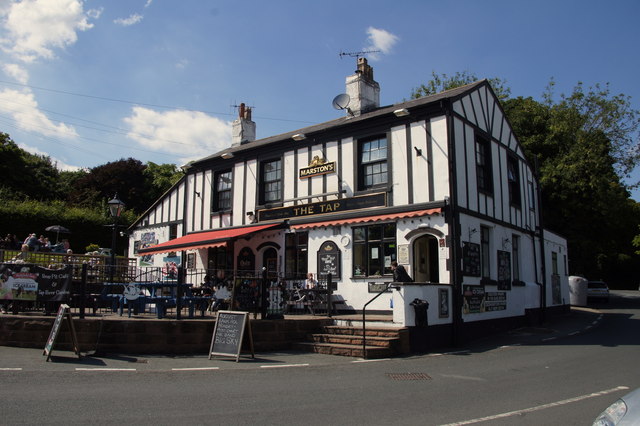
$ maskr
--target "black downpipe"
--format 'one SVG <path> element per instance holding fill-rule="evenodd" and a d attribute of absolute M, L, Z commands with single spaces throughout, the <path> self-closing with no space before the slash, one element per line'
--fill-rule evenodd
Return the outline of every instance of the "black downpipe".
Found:
<path fill-rule="evenodd" d="M 451 271 L 452 289 L 452 342 L 453 346 L 458 346 L 461 342 L 460 335 L 463 321 L 462 318 L 462 275 L 461 266 L 459 226 L 460 220 L 459 212 L 457 208 L 457 185 L 455 163 L 456 152 L 453 128 L 453 122 L 450 103 L 447 102 L 442 105 L 446 110 L 447 126 L 447 130 L 449 186 L 449 201 L 445 201 L 444 214 L 445 212 L 445 220 L 449 226 L 448 232 L 450 239 L 449 245 L 450 249 L 450 257 L 449 262 Z"/>

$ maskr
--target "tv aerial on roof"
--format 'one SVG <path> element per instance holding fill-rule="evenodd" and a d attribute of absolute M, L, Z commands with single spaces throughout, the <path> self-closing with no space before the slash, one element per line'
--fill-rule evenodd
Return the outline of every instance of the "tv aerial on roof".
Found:
<path fill-rule="evenodd" d="M 380 53 L 380 50 L 362 50 L 364 51 L 354 52 L 346 52 L 340 51 L 339 56 L 342 60 L 342 57 L 346 56 L 355 57 L 356 59 L 367 54 L 378 53 Z"/>
<path fill-rule="evenodd" d="M 350 102 L 350 96 L 345 93 L 337 95 L 334 99 L 333 98 L 332 104 L 335 109 L 340 110 L 346 110 L 347 112 L 350 116 L 354 116 L 353 112 L 352 112 L 348 106 Z"/>

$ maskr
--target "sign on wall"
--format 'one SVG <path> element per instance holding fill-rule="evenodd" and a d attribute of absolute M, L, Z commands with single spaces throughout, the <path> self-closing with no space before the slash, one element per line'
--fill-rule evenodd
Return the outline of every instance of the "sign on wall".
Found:
<path fill-rule="evenodd" d="M 321 245 L 321 246 L 317 253 L 318 275 L 332 274 L 334 280 L 341 280 L 341 252 L 333 241 L 327 241 Z"/>
<path fill-rule="evenodd" d="M 314 203 L 260 210 L 258 212 L 259 221 L 304 217 L 363 209 L 386 206 L 386 193 L 378 193 L 364 196 L 353 197 Z"/>
<path fill-rule="evenodd" d="M 498 250 L 497 253 L 497 260 L 498 264 L 497 273 L 498 273 L 497 286 L 498 290 L 511 290 L 511 254 L 510 252 Z"/>
<path fill-rule="evenodd" d="M 485 311 L 485 287 L 480 285 L 463 285 L 463 311 L 465 314 L 476 313 L 481 313 Z"/>
<path fill-rule="evenodd" d="M 487 292 L 485 298 L 485 311 L 488 312 L 495 311 L 506 310 L 507 304 L 507 299 L 506 292 Z"/>
<path fill-rule="evenodd" d="M 465 276 L 480 276 L 481 272 L 481 266 L 480 245 L 475 243 L 467 242 L 463 242 L 463 270 Z"/>
<path fill-rule="evenodd" d="M 302 179 L 325 174 L 332 173 L 336 172 L 336 163 L 334 162 L 327 163 L 325 160 L 316 155 L 310 163 L 308 167 L 299 169 L 299 178 Z"/>

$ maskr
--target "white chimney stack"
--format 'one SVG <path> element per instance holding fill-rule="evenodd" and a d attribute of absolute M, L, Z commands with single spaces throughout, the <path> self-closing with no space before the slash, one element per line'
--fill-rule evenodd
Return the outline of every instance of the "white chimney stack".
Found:
<path fill-rule="evenodd" d="M 379 107 L 380 103 L 379 97 L 380 93 L 380 86 L 373 78 L 373 71 L 372 67 L 368 65 L 366 58 L 360 56 L 357 60 L 358 68 L 354 75 L 346 77 L 346 93 L 350 96 L 349 109 L 356 116 Z"/>
<path fill-rule="evenodd" d="M 255 141 L 256 137 L 256 123 L 251 120 L 251 107 L 246 107 L 244 103 L 241 103 L 239 107 L 239 117 L 232 124 L 232 146 L 236 146 L 250 142 Z"/>

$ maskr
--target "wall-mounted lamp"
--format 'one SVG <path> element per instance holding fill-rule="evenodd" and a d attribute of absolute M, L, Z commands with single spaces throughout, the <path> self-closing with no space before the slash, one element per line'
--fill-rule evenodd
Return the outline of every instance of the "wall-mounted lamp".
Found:
<path fill-rule="evenodd" d="M 221 155 L 221 157 L 224 159 L 230 159 L 234 157 L 233 153 L 229 152 L 226 152 Z"/>
<path fill-rule="evenodd" d="M 502 241 L 502 246 L 503 250 L 506 250 L 507 247 L 511 242 L 509 238 L 503 238 Z"/>
<path fill-rule="evenodd" d="M 304 140 L 306 139 L 306 135 L 303 133 L 293 134 L 292 139 L 295 141 L 299 141 Z"/>
<path fill-rule="evenodd" d="M 468 231 L 468 238 L 470 242 L 471 240 L 471 236 L 476 233 L 478 232 L 476 228 L 470 228 L 469 226 Z"/>
<path fill-rule="evenodd" d="M 253 211 L 251 211 L 246 213 L 247 217 L 248 217 L 249 223 L 257 223 L 257 219 Z"/>
<path fill-rule="evenodd" d="M 415 146 L 414 145 L 415 152 L 416 150 L 416 155 L 417 157 L 421 157 L 422 155 L 422 150 L 419 148 Z"/>
<path fill-rule="evenodd" d="M 398 117 L 408 116 L 410 114 L 407 108 L 402 108 L 394 111 L 394 114 Z"/>
<path fill-rule="evenodd" d="M 198 198 L 201 198 L 201 196 L 200 192 L 196 191 L 194 191 L 195 195 L 197 195 Z"/>

